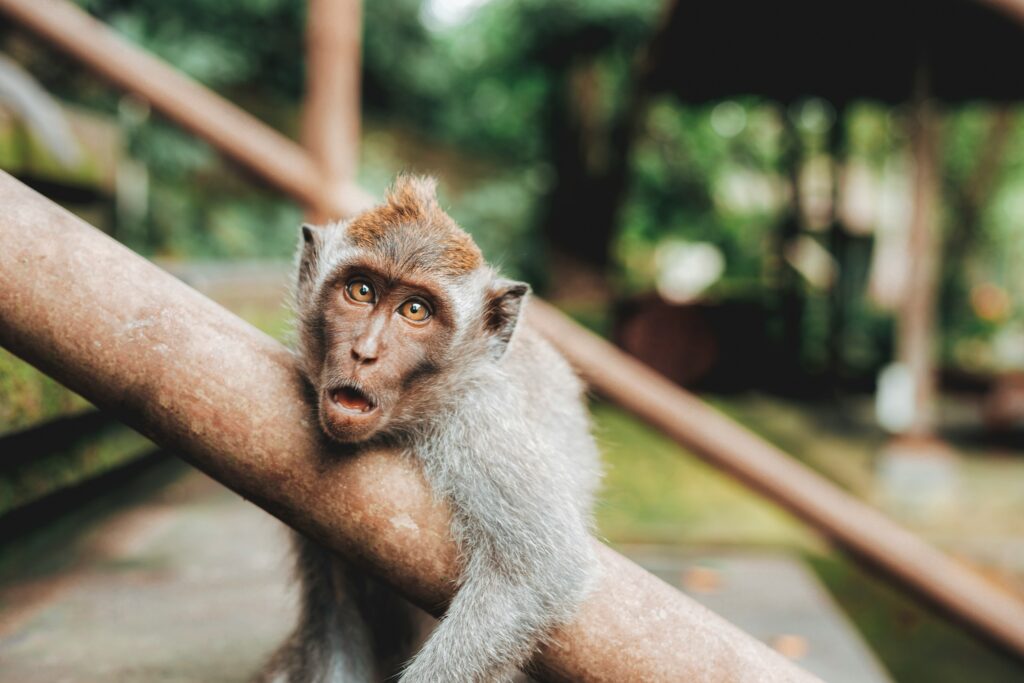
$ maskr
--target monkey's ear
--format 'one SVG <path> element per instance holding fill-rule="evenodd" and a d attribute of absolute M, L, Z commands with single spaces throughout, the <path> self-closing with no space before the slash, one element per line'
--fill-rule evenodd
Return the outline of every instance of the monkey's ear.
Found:
<path fill-rule="evenodd" d="M 303 223 L 300 228 L 304 245 L 308 247 L 313 245 L 318 238 L 321 231 L 321 227 L 308 223 Z"/>
<path fill-rule="evenodd" d="M 320 244 L 322 240 L 322 228 L 309 223 L 303 223 L 300 228 L 302 243 L 299 255 L 299 281 L 303 284 L 310 280 L 317 266 Z"/>
<path fill-rule="evenodd" d="M 503 279 L 496 279 L 488 289 L 484 318 L 485 331 L 493 340 L 492 346 L 495 357 L 501 357 L 504 353 L 517 325 L 525 298 L 530 291 L 530 287 L 527 283 Z"/>

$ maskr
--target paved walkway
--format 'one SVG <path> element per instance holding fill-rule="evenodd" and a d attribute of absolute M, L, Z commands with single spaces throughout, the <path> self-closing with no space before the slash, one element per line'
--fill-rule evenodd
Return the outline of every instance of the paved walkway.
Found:
<path fill-rule="evenodd" d="M 0 682 L 9 683 L 110 682 L 239 682 L 247 680 L 288 629 L 294 614 L 287 587 L 286 532 L 278 522 L 199 473 L 189 473 L 147 502 L 114 515 L 84 536 L 71 567 L 55 575 L 37 577 L 0 589 Z"/>
<path fill-rule="evenodd" d="M 30 577 L 0 588 L 0 683 L 118 682 L 246 681 L 285 634 L 293 619 L 284 528 L 267 515 L 198 473 L 190 472 L 141 504 L 122 510 L 88 531 L 74 548 L 65 549 L 75 557 L 64 570 L 45 576 Z M 889 679 L 816 580 L 801 564 L 784 555 L 760 553 L 702 557 L 658 547 L 626 548 L 629 554 L 667 581 L 681 586 L 697 599 L 833 683 L 881 683 Z"/>
<path fill-rule="evenodd" d="M 681 588 L 684 592 L 747 632 L 780 651 L 830 683 L 880 683 L 890 680 L 873 654 L 818 580 L 806 566 L 788 554 L 762 551 L 707 554 L 662 547 L 627 546 L 618 548 L 660 578 Z"/>

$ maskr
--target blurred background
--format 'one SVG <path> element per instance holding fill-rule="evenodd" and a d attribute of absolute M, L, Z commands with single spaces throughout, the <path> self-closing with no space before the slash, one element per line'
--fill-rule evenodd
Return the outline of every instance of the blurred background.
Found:
<path fill-rule="evenodd" d="M 1024 592 L 1024 267 L 1024 80 L 1024 9 L 1013 1 L 696 3 L 650 0 L 388 0 L 363 4 L 358 182 L 377 197 L 399 170 L 437 175 L 443 203 L 506 274 L 527 279 L 563 310 L 822 474 L 1011 591 Z M 287 339 L 286 281 L 303 208 L 164 118 L 144 100 L 123 93 L 4 16 L 0 28 L 0 167 L 281 339 Z M 712 603 L 735 581 L 756 590 L 776 571 L 809 591 L 866 669 L 848 680 L 1024 681 L 1024 664 L 827 544 L 806 526 L 619 409 L 594 397 L 595 427 L 609 467 L 598 523 L 603 537 L 666 570 L 685 590 Z M 178 500 L 184 467 L 8 353 L 0 351 L 0 580 L 19 589 L 0 593 L 10 614 L 42 614 L 23 590 L 88 565 L 90 531 L 140 501 Z M 291 0 L 82 0 L 77 4 L 124 36 L 284 133 L 299 140 L 306 79 L 307 4 Z M 828 659 L 811 627 L 789 633 L 768 625 L 764 638 L 796 660 Z M 739 624 L 764 621 L 767 607 L 725 597 L 717 608 Z"/>

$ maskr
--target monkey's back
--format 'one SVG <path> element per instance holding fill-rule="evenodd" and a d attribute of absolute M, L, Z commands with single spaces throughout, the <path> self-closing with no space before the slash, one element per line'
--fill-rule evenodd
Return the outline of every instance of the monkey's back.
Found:
<path fill-rule="evenodd" d="M 565 358 L 528 323 L 520 326 L 513 337 L 503 360 L 509 381 L 517 385 L 508 395 L 522 403 L 517 407 L 532 425 L 532 432 L 551 444 L 555 453 L 565 462 L 566 484 L 574 487 L 582 509 L 589 512 L 602 475 L 599 453 L 591 431 L 591 423 L 585 395 L 585 386 Z"/>

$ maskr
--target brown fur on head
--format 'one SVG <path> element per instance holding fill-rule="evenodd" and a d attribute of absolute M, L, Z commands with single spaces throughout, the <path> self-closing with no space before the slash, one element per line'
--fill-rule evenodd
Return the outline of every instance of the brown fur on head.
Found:
<path fill-rule="evenodd" d="M 318 395 L 320 421 L 327 435 L 344 442 L 364 441 L 376 435 L 411 428 L 415 422 L 443 405 L 443 376 L 477 362 L 495 362 L 509 343 L 528 285 L 499 279 L 485 263 L 475 242 L 438 206 L 433 179 L 402 175 L 395 182 L 384 203 L 346 222 L 319 227 L 304 225 L 297 284 L 301 362 L 306 376 Z M 425 310 L 429 313 L 422 321 L 413 319 Z"/>
<path fill-rule="evenodd" d="M 484 264 L 481 252 L 470 236 L 461 229 L 454 220 L 441 209 L 436 198 L 436 180 L 428 177 L 403 175 L 398 177 L 386 195 L 385 203 L 358 216 L 348 225 L 348 236 L 357 247 L 372 248 L 390 240 L 403 240 L 424 244 L 422 257 L 429 260 L 433 268 L 455 275 L 471 271 Z"/>

